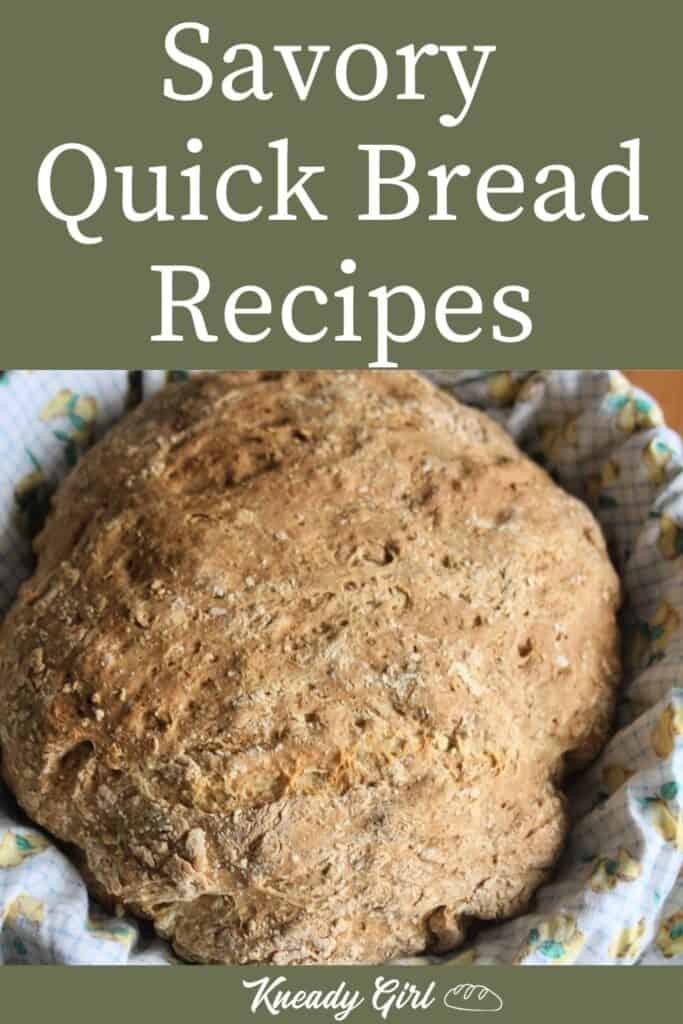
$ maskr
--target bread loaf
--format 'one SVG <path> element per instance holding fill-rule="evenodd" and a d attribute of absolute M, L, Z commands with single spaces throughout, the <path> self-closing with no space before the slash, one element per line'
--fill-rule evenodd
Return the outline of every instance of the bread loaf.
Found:
<path fill-rule="evenodd" d="M 210 373 L 167 388 L 126 417 L 82 459 L 64 482 L 36 545 L 38 563 L 0 630 L 0 740 L 4 778 L 29 816 L 71 847 L 94 893 L 107 904 L 149 918 L 183 958 L 198 962 L 250 963 L 371 962 L 459 945 L 471 921 L 501 919 L 522 911 L 557 859 L 567 826 L 560 786 L 566 771 L 592 758 L 606 737 L 617 676 L 617 582 L 599 529 L 586 507 L 560 489 L 487 416 L 457 403 L 413 373 L 332 372 Z"/>

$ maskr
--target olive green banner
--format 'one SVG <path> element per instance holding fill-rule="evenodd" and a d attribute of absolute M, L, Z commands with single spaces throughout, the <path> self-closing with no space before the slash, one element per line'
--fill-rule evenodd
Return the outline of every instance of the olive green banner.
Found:
<path fill-rule="evenodd" d="M 23 1019 L 54 1019 L 62 1011 L 72 1024 L 96 1019 L 103 1024 L 120 1024 L 121 1019 L 153 1019 L 175 1024 L 206 1018 L 260 1024 L 275 1020 L 282 1024 L 298 1021 L 332 1024 L 349 1021 L 353 1024 L 417 1024 L 421 1021 L 437 1024 L 489 1019 L 499 1024 L 591 1024 L 615 1020 L 622 1024 L 643 1024 L 679 1020 L 683 1011 L 683 975 L 680 970 L 654 967 L 621 971 L 615 968 L 566 968 L 558 969 L 461 967 L 421 968 L 280 968 L 271 965 L 261 968 L 196 967 L 189 970 L 154 968 L 126 971 L 124 978 L 112 968 L 54 968 L 31 974 L 41 968 L 4 968 L 0 980 L 5 1009 L 20 1007 Z"/>
<path fill-rule="evenodd" d="M 25 1 L 5 6 L 2 39 L 4 118 L 2 214 L 4 248 L 2 365 L 12 367 L 508 367 L 679 366 L 681 5 L 667 0 L 636 4 L 615 0 L 580 0 L 563 5 L 542 0 L 373 0 L 251 0 L 247 2 Z"/>

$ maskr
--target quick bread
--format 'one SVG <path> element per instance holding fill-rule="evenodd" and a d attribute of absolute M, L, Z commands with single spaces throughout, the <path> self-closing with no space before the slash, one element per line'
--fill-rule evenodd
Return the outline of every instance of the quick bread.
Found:
<path fill-rule="evenodd" d="M 3 776 L 30 817 L 70 847 L 94 894 L 108 905 L 149 918 L 183 958 L 199 962 L 250 963 L 373 962 L 460 945 L 471 922 L 504 918 L 522 911 L 556 862 L 568 826 L 560 787 L 566 773 L 594 756 L 607 735 L 618 672 L 618 583 L 598 527 L 585 506 L 559 488 L 486 416 L 451 399 L 414 373 L 332 372 L 210 373 L 168 387 L 127 416 L 87 453 L 63 483 L 36 546 L 38 565 L 0 629 L 0 741 Z"/>

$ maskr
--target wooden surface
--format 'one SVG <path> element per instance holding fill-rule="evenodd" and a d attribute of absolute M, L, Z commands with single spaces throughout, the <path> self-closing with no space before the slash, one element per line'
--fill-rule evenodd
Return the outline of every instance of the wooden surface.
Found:
<path fill-rule="evenodd" d="M 630 370 L 625 371 L 630 379 L 638 386 L 649 392 L 657 401 L 662 408 L 667 425 L 683 434 L 683 370 Z"/>

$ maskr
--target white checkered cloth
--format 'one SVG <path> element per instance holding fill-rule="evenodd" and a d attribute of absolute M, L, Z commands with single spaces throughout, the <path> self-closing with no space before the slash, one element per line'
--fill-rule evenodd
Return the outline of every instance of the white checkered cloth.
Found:
<path fill-rule="evenodd" d="M 484 929 L 451 958 L 417 958 L 413 963 L 554 964 L 683 964 L 683 477 L 683 443 L 663 425 L 657 405 L 615 371 L 472 372 L 429 371 L 433 380 L 465 401 L 487 410 L 568 490 L 587 500 L 600 520 L 624 586 L 628 607 L 624 620 L 625 667 L 615 733 L 600 757 L 573 786 L 569 797 L 574 828 L 554 880 L 540 890 L 531 914 Z M 52 486 L 67 472 L 84 446 L 122 415 L 129 397 L 130 374 L 113 371 L 6 371 L 0 375 L 0 613 L 6 609 L 32 564 L 25 526 L 39 516 Z M 9 795 L 0 792 L 0 963 L 134 964 L 174 962 L 169 948 L 137 922 L 109 917 L 93 904 L 76 869 L 52 841 L 23 818 Z M 163 371 L 145 371 L 137 381 L 146 395 L 164 383 Z"/>

